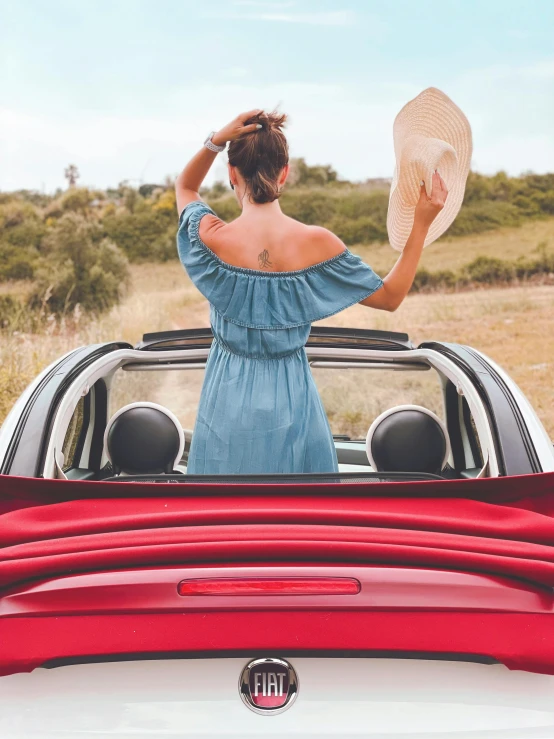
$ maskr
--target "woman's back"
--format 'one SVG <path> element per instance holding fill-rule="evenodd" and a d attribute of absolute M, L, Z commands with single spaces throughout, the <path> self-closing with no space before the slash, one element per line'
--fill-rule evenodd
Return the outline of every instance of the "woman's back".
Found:
<path fill-rule="evenodd" d="M 345 247 L 337 237 L 326 229 L 316 226 L 309 226 L 285 215 L 279 210 L 270 212 L 261 205 L 253 212 L 249 211 L 228 224 L 213 216 L 202 218 L 199 234 L 203 242 L 222 260 L 232 265 L 254 270 L 282 272 L 301 270 L 327 260 L 344 251 Z"/>

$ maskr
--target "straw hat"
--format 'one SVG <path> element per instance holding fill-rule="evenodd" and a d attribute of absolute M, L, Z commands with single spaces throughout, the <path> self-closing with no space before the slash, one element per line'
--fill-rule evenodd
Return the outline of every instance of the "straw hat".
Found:
<path fill-rule="evenodd" d="M 436 168 L 448 187 L 448 196 L 444 207 L 430 227 L 424 246 L 428 245 L 441 236 L 453 222 L 461 207 L 472 154 L 472 137 L 470 124 L 465 115 L 446 94 L 430 86 L 404 106 L 394 121 L 393 133 L 396 164 L 391 190 L 387 219 L 387 228 L 391 247 L 402 252 L 412 228 L 415 208 L 420 196 L 421 180 L 425 182 L 427 194 L 431 195 L 433 173 Z"/>

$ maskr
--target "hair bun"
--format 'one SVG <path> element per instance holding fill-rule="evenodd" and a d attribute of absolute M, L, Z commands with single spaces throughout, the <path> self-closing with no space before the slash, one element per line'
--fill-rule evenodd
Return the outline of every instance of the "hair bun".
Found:
<path fill-rule="evenodd" d="M 250 197 L 254 202 L 260 204 L 270 202 L 280 197 L 280 188 L 277 181 L 282 170 L 288 164 L 288 145 L 282 129 L 287 119 L 287 115 L 273 111 L 269 113 L 263 111 L 244 121 L 245 125 L 258 123 L 262 126 L 261 130 L 249 132 L 231 142 L 228 151 L 228 160 L 230 165 L 238 168 L 246 182 Z"/>
<path fill-rule="evenodd" d="M 287 115 L 283 113 L 278 113 L 276 110 L 269 113 L 263 111 L 245 122 L 246 124 L 253 123 L 260 123 L 265 131 L 281 131 L 285 124 L 287 119 Z"/>

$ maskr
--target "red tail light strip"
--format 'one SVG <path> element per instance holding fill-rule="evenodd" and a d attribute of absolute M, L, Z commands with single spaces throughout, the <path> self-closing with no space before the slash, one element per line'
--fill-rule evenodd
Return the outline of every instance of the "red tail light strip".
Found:
<path fill-rule="evenodd" d="M 287 596 L 294 595 L 355 595 L 359 593 L 361 588 L 360 582 L 353 578 L 307 577 L 283 577 L 279 578 L 215 578 L 182 580 L 178 586 L 178 593 L 182 596 L 218 596 L 241 595 L 258 596 L 277 595 Z"/>
<path fill-rule="evenodd" d="M 519 581 L 472 573 L 377 566 L 337 565 L 270 566 L 232 565 L 234 566 L 170 567 L 76 574 L 23 584 L 0 594 L 0 635 L 6 619 L 19 616 L 57 616 L 155 612 L 160 613 L 194 611 L 263 610 L 336 609 L 340 610 L 451 611 L 554 613 L 554 592 Z"/>

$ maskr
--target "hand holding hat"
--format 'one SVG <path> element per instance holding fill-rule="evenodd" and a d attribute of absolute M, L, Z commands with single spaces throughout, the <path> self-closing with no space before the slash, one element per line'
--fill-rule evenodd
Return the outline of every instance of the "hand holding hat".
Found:
<path fill-rule="evenodd" d="M 462 205 L 472 152 L 472 137 L 470 124 L 466 117 L 447 95 L 435 88 L 428 88 L 404 106 L 394 121 L 393 132 L 396 164 L 390 196 L 387 223 L 390 244 L 395 250 L 402 251 L 412 230 L 417 209 L 418 217 L 428 218 L 429 230 L 423 246 L 429 245 L 445 232 L 454 220 Z"/>
<path fill-rule="evenodd" d="M 444 207 L 448 196 L 448 190 L 444 181 L 438 172 L 434 172 L 432 176 L 431 196 L 427 195 L 426 185 L 422 180 L 420 191 L 420 196 L 414 212 L 414 222 L 428 229 L 435 220 Z"/>

